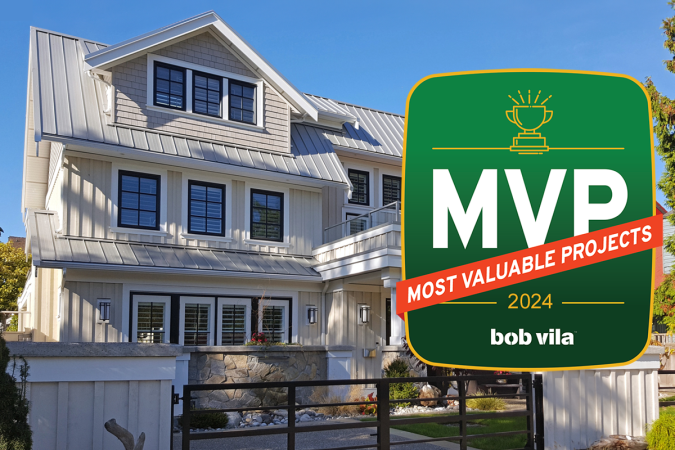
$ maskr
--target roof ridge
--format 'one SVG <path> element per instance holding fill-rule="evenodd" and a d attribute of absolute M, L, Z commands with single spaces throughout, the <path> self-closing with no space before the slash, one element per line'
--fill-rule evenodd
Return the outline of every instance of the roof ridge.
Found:
<path fill-rule="evenodd" d="M 80 37 L 51 30 L 39 27 L 31 26 L 32 31 L 36 31 L 43 32 L 68 38 L 83 41 L 90 42 L 96 44 L 102 45 L 108 47 L 109 44 L 104 43 L 90 39 Z"/>
<path fill-rule="evenodd" d="M 400 114 L 387 111 L 380 110 L 373 108 L 355 104 L 323 96 L 313 94 L 304 92 L 304 94 L 311 96 L 333 101 L 339 104 L 355 107 L 368 110 L 373 111 L 380 113 L 392 115 L 400 117 L 405 118 L 405 115 Z"/>

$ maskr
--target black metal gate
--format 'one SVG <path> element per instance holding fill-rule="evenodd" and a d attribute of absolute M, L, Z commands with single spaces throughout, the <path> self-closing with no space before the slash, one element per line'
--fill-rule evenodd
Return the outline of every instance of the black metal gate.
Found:
<path fill-rule="evenodd" d="M 454 441 L 459 443 L 461 450 L 466 450 L 469 441 L 476 438 L 499 437 L 527 434 L 527 441 L 522 450 L 544 450 L 542 376 L 525 373 L 508 376 L 512 379 L 519 379 L 522 385 L 522 392 L 511 394 L 488 394 L 480 397 L 525 398 L 527 408 L 521 411 L 487 412 L 468 415 L 466 401 L 477 396 L 466 396 L 466 387 L 469 381 L 476 381 L 483 385 L 504 378 L 504 375 L 480 375 L 445 377 L 428 377 L 310 381 L 302 382 L 276 382 L 184 385 L 182 398 L 174 401 L 183 400 L 182 433 L 182 450 L 189 450 L 191 442 L 197 440 L 269 435 L 287 435 L 287 449 L 296 450 L 296 434 L 302 433 L 367 428 L 376 428 L 377 444 L 371 444 L 337 447 L 322 450 L 341 450 L 375 448 L 382 450 L 389 450 L 392 446 L 441 441 Z M 389 400 L 389 390 L 391 383 L 457 382 L 459 395 L 452 399 L 459 402 L 458 415 L 439 415 L 435 417 L 404 418 L 399 419 L 390 417 L 390 406 L 395 403 L 416 402 L 420 399 L 409 399 Z M 202 391 L 245 389 L 258 389 L 264 388 L 287 388 L 287 405 L 246 407 L 200 410 L 194 408 L 192 393 Z M 193 432 L 190 428 L 191 418 L 198 414 L 222 412 L 266 411 L 284 409 L 288 411 L 288 425 L 262 428 L 250 428 L 238 430 Z M 296 424 L 296 410 L 313 407 L 377 404 L 377 416 L 375 421 L 365 422 L 301 425 Z M 345 386 L 352 385 L 376 385 L 377 400 L 365 401 L 296 405 L 296 389 L 300 387 Z M 390 426 L 421 423 L 436 423 L 440 424 L 459 423 L 459 436 L 391 442 L 390 437 Z M 505 417 L 526 417 L 526 430 L 467 435 L 467 424 L 469 420 L 500 418 Z M 447 396 L 423 400 L 448 400 Z"/>

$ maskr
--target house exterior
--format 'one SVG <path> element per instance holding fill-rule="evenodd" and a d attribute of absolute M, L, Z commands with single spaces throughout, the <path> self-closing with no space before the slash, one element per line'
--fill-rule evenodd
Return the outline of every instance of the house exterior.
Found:
<path fill-rule="evenodd" d="M 402 352 L 403 323 L 396 315 L 396 284 L 401 275 L 400 194 L 404 117 L 301 92 L 214 12 L 208 12 L 111 46 L 43 29 L 31 28 L 27 97 L 22 207 L 27 233 L 26 247 L 35 264 L 19 303 L 21 330 L 31 334 L 34 342 L 168 343 L 183 347 L 174 382 L 177 388 L 188 382 L 228 382 L 255 379 L 364 378 L 381 376 L 383 364 Z M 243 346 L 255 332 L 264 332 L 271 341 L 302 344 L 280 348 L 280 359 L 260 373 L 257 348 Z"/>

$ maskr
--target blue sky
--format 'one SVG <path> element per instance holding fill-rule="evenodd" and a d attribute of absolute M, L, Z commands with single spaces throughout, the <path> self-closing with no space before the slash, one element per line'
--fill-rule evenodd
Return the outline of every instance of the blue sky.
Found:
<path fill-rule="evenodd" d="M 302 91 L 402 114 L 408 92 L 419 79 L 434 73 L 486 69 L 529 67 L 602 71 L 628 74 L 641 81 L 650 75 L 660 90 L 671 97 L 675 97 L 675 76 L 665 70 L 662 61 L 670 56 L 664 48 L 660 24 L 665 17 L 675 14 L 664 0 L 641 2 L 622 0 L 548 2 L 536 1 L 359 1 L 343 0 L 339 2 L 315 1 L 256 2 L 212 1 L 139 1 L 117 0 L 112 7 L 110 2 L 72 1 L 64 2 L 24 0 L 5 4 L 0 22 L 0 53 L 3 63 L 0 72 L 0 133 L 2 137 L 2 175 L 0 179 L 0 225 L 4 230 L 3 241 L 10 235 L 23 236 L 25 232 L 20 211 L 29 37 L 30 25 L 111 44 L 208 10 L 213 9 Z M 657 160 L 657 177 L 664 166 Z"/>

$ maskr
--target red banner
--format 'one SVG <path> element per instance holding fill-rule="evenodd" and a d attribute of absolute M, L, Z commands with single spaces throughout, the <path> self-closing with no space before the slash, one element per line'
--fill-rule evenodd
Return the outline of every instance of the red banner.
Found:
<path fill-rule="evenodd" d="M 657 215 L 635 221 L 530 248 L 399 282 L 396 287 L 397 291 L 396 312 L 403 319 L 406 312 L 546 276 L 662 246 L 663 237 L 662 216 Z"/>

